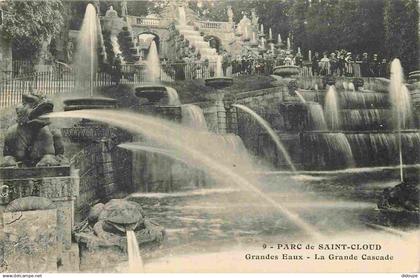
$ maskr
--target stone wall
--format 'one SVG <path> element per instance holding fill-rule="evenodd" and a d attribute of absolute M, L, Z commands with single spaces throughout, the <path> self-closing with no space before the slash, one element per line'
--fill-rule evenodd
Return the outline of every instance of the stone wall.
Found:
<path fill-rule="evenodd" d="M 75 223 L 74 214 L 74 203 L 78 193 L 78 175 L 68 166 L 58 166 L 54 167 L 18 168 L 0 168 L 0 184 L 2 188 L 0 199 L 1 222 L 0 229 L 0 239 L 1 243 L 0 260 L 4 271 L 15 272 L 28 271 L 28 269 L 34 272 L 58 271 L 58 260 L 69 270 L 74 270 L 74 267 L 69 265 L 69 260 L 63 259 L 78 251 L 73 249 L 71 231 Z M 16 212 L 4 212 L 4 208 L 11 202 L 16 199 L 29 196 L 43 197 L 52 201 L 55 208 L 46 210 L 39 209 L 34 211 L 27 211 L 22 207 Z"/>
<path fill-rule="evenodd" d="M 131 154 L 127 151 L 116 146 L 132 138 L 123 131 L 113 128 L 109 128 L 98 124 L 93 126 L 89 124 L 85 126 L 81 125 L 70 128 L 63 129 L 63 135 L 72 141 L 67 144 L 70 153 L 68 155 L 71 159 L 72 167 L 78 169 L 80 178 L 79 185 L 79 195 L 76 201 L 76 221 L 79 221 L 86 217 L 91 206 L 99 202 L 104 202 L 114 197 L 121 195 L 125 195 L 132 191 Z"/>

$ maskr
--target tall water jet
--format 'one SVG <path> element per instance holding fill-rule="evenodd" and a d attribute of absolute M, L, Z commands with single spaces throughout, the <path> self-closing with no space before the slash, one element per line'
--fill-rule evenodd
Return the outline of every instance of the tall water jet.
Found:
<path fill-rule="evenodd" d="M 152 40 L 151 44 L 150 45 L 149 52 L 146 60 L 147 80 L 151 82 L 158 82 L 160 79 L 161 70 L 159 57 L 155 40 Z"/>
<path fill-rule="evenodd" d="M 408 89 L 406 87 L 403 83 L 404 80 L 402 67 L 399 59 L 394 59 L 391 64 L 391 71 L 389 93 L 390 91 L 390 99 L 392 110 L 394 126 L 398 133 L 399 163 L 400 161 L 400 177 L 402 182 L 404 180 L 403 167 L 402 147 L 401 142 L 401 130 L 409 127 L 412 120 L 411 101 Z"/>
<path fill-rule="evenodd" d="M 127 242 L 128 259 L 129 263 L 129 272 L 144 272 L 143 263 L 139 248 L 138 242 L 137 241 L 136 236 L 133 230 L 126 230 Z"/>
<path fill-rule="evenodd" d="M 96 78 L 97 66 L 97 37 L 98 32 L 97 21 L 97 16 L 95 7 L 91 4 L 88 4 L 86 8 L 85 14 L 80 31 L 78 35 L 78 46 L 77 51 L 75 55 L 75 64 L 73 68 L 77 69 L 76 74 L 76 83 L 79 88 L 85 89 L 89 89 L 90 93 L 90 96 L 93 96 L 93 92 L 94 82 Z"/>
<path fill-rule="evenodd" d="M 282 143 L 281 143 L 280 139 L 274 130 L 271 128 L 269 123 L 251 109 L 243 105 L 237 104 L 235 104 L 231 106 L 233 106 L 238 108 L 249 114 L 255 118 L 260 125 L 266 130 L 275 143 L 279 151 L 282 153 L 283 157 L 288 164 L 292 171 L 296 171 L 296 169 L 286 149 Z"/>
<path fill-rule="evenodd" d="M 339 130 L 340 126 L 339 109 L 337 92 L 334 85 L 330 85 L 328 89 L 327 93 L 325 97 L 325 116 L 327 123 L 328 127 L 332 130 Z"/>
<path fill-rule="evenodd" d="M 223 73 L 222 62 L 223 57 L 220 55 L 217 56 L 216 65 L 216 77 L 223 77 Z"/>
<path fill-rule="evenodd" d="M 121 111 L 103 110 L 79 110 L 75 111 L 50 113 L 47 117 L 54 118 L 84 118 L 107 123 L 138 134 L 143 134 L 155 143 L 170 149 L 187 158 L 190 163 L 204 170 L 212 176 L 215 180 L 236 185 L 240 188 L 244 189 L 253 193 L 261 198 L 280 212 L 294 224 L 304 231 L 309 235 L 317 238 L 321 237 L 320 233 L 311 225 L 302 220 L 299 216 L 281 205 L 259 189 L 256 185 L 258 180 L 252 173 L 255 166 L 246 161 L 236 163 L 232 166 L 230 158 L 230 151 L 222 146 L 218 141 L 211 140 L 207 133 L 198 132 L 192 129 L 184 127 L 181 125 L 157 118 L 139 114 Z M 216 154 L 223 154 L 222 159 L 217 158 Z"/>
<path fill-rule="evenodd" d="M 289 36 L 287 39 L 287 50 L 291 50 L 291 42 Z"/>
<path fill-rule="evenodd" d="M 180 6 L 178 7 L 179 19 L 179 24 L 183 26 L 184 25 L 186 25 L 186 14 L 184 6 Z"/>

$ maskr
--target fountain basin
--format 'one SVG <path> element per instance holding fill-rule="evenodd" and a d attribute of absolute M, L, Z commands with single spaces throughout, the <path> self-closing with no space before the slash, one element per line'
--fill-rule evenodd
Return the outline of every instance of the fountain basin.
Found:
<path fill-rule="evenodd" d="M 144 85 L 135 88 L 135 96 L 139 98 L 144 98 L 148 100 L 150 104 L 155 104 L 159 103 L 162 105 L 180 105 L 180 104 L 176 90 L 170 87 L 159 85 Z"/>
<path fill-rule="evenodd" d="M 229 77 L 216 77 L 212 78 L 209 78 L 205 79 L 205 85 L 216 89 L 219 89 L 231 86 L 233 83 L 233 79 Z"/>
<path fill-rule="evenodd" d="M 68 99 L 63 101 L 64 105 L 64 111 L 80 110 L 85 109 L 111 109 L 116 108 L 117 104 L 116 100 L 111 98 L 97 97 L 92 97 L 88 98 L 80 98 Z"/>
<path fill-rule="evenodd" d="M 300 71 L 300 69 L 298 66 L 288 65 L 282 65 L 284 66 L 280 66 L 274 67 L 273 72 L 274 75 L 277 75 L 283 77 L 291 77 L 299 75 Z"/>

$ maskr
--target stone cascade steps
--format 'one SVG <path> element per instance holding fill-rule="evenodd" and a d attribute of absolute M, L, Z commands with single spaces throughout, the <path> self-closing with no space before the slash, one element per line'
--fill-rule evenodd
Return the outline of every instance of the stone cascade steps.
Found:
<path fill-rule="evenodd" d="M 217 61 L 218 53 L 217 55 L 216 49 L 210 47 L 209 42 L 204 41 L 204 37 L 202 36 L 201 35 L 199 30 L 194 30 L 194 26 L 188 25 L 175 25 L 176 29 L 184 36 L 184 38 L 188 40 L 192 46 L 194 46 L 201 55 L 202 60 L 207 58 L 210 61 Z"/>
<path fill-rule="evenodd" d="M 121 48 L 125 61 L 129 62 L 130 63 L 135 63 L 139 61 L 140 59 L 140 51 L 138 45 L 136 45 L 133 33 L 130 26 L 129 26 L 127 22 L 127 25 L 123 27 L 119 37 L 119 40 Z"/>

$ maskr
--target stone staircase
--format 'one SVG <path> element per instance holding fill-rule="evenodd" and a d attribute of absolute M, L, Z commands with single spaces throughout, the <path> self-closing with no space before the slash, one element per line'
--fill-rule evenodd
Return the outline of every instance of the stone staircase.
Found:
<path fill-rule="evenodd" d="M 210 47 L 209 42 L 204 41 L 204 37 L 201 35 L 199 30 L 196 30 L 194 26 L 190 25 L 175 25 L 175 27 L 181 35 L 183 35 L 186 40 L 188 40 L 189 44 L 195 48 L 201 55 L 201 60 L 207 59 L 212 62 L 216 62 L 217 60 L 218 55 L 216 51 L 216 49 Z"/>
<path fill-rule="evenodd" d="M 137 63 L 140 59 L 140 51 L 138 46 L 135 41 L 135 38 L 130 26 L 129 25 L 127 21 L 126 24 L 122 29 L 118 37 L 118 41 L 120 45 L 120 48 L 122 52 L 122 55 L 126 63 L 132 64 Z"/>

